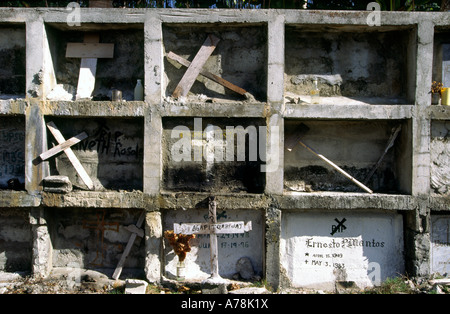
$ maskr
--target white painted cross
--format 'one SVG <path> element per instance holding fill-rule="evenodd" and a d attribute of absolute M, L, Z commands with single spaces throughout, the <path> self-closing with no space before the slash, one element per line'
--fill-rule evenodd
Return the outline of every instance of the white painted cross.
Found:
<path fill-rule="evenodd" d="M 95 86 L 95 79 L 97 67 L 97 58 L 113 58 L 114 50 L 114 44 L 109 44 L 99 43 L 99 34 L 85 34 L 84 39 L 84 43 L 67 43 L 66 58 L 81 58 L 80 72 L 78 82 L 76 99 L 90 98 Z"/>
<path fill-rule="evenodd" d="M 209 197 L 209 204 L 208 223 L 192 223 L 174 224 L 174 233 L 191 234 L 210 234 L 210 244 L 211 266 L 211 277 L 205 282 L 217 284 L 225 282 L 225 280 L 220 277 L 218 265 L 218 251 L 217 238 L 216 234 L 239 233 L 247 232 L 252 230 L 252 226 L 251 221 L 245 223 L 241 221 L 235 222 L 227 222 L 217 223 L 216 208 L 216 201 L 214 196 Z"/>

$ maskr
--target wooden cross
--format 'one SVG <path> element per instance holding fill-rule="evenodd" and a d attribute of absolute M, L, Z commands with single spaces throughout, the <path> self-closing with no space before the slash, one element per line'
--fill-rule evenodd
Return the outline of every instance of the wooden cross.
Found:
<path fill-rule="evenodd" d="M 225 280 L 220 277 L 218 263 L 218 251 L 217 238 L 216 234 L 243 233 L 252 230 L 252 225 L 250 220 L 246 225 L 243 221 L 217 223 L 216 202 L 215 197 L 211 196 L 209 199 L 208 223 L 194 223 L 174 224 L 174 233 L 191 234 L 210 234 L 210 246 L 211 268 L 211 275 L 207 282 L 212 283 L 223 283 Z"/>
<path fill-rule="evenodd" d="M 84 34 L 84 43 L 67 43 L 66 58 L 82 58 L 81 63 L 78 82 L 76 99 L 90 98 L 95 86 L 95 78 L 97 66 L 97 58 L 113 58 L 114 50 L 114 44 L 99 44 L 99 34 Z"/>
<path fill-rule="evenodd" d="M 141 228 L 141 226 L 145 218 L 145 209 L 141 214 L 137 221 L 136 225 L 130 225 L 124 228 L 126 229 L 132 233 L 130 237 L 126 247 L 122 255 L 112 276 L 112 278 L 116 280 L 119 278 L 123 268 L 126 259 L 133 245 L 136 238 L 136 236 L 138 236 L 142 238 L 144 236 L 144 232 Z"/>
<path fill-rule="evenodd" d="M 185 97 L 188 93 L 195 81 L 198 76 L 202 70 L 204 65 L 209 57 L 215 49 L 220 39 L 210 33 L 200 49 L 189 66 L 184 75 L 175 89 L 171 97 L 178 98 L 181 96 Z"/>
<path fill-rule="evenodd" d="M 247 92 L 247 91 L 222 78 L 203 69 L 198 73 L 201 75 L 208 78 L 233 91 L 241 95 L 246 96 Z M 190 67 L 191 63 L 191 62 L 176 54 L 171 51 L 167 54 L 167 58 L 173 60 L 186 67 Z"/>
<path fill-rule="evenodd" d="M 88 136 L 84 132 L 66 141 L 63 136 L 59 130 L 53 122 L 48 122 L 47 126 L 59 144 L 48 151 L 40 155 L 40 157 L 43 161 L 47 159 L 62 151 L 66 154 L 69 160 L 72 164 L 80 177 L 89 189 L 93 190 L 94 186 L 93 182 L 80 162 L 70 147 Z"/>

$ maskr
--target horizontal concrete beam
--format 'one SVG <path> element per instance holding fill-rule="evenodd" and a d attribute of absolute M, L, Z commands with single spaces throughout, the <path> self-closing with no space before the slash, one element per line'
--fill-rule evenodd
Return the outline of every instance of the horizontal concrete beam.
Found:
<path fill-rule="evenodd" d="M 356 26 L 367 26 L 367 17 L 373 11 L 334 11 L 312 10 L 281 10 L 271 9 L 249 10 L 223 9 L 129 9 L 119 8 L 115 9 L 80 8 L 80 23 L 119 24 L 144 24 L 148 11 L 152 15 L 159 18 L 163 23 L 267 23 L 274 15 L 285 15 L 286 24 L 308 24 L 339 25 L 352 24 Z M 37 15 L 41 15 L 46 23 L 66 23 L 68 14 L 73 11 L 65 8 L 35 8 L 31 9 L 17 8 L 0 8 L 0 22 L 10 22 L 23 23 Z M 395 12 L 381 11 L 381 26 L 397 25 L 415 25 L 425 20 L 430 21 L 438 26 L 446 26 L 450 24 L 450 15 L 445 12 Z"/>
<path fill-rule="evenodd" d="M 414 210 L 417 206 L 416 202 L 414 197 L 403 195 L 374 194 L 358 193 L 340 193 L 332 192 L 310 193 L 300 193 L 296 192 L 274 197 L 278 202 L 280 209 L 285 210 L 319 209 L 342 210 L 353 209 L 351 210 L 366 209 L 393 210 Z"/>
<path fill-rule="evenodd" d="M 66 208 L 69 207 L 98 208 L 149 208 L 154 201 L 149 197 L 145 196 L 142 192 L 136 191 L 131 192 L 123 191 L 92 192 L 90 191 L 79 191 L 75 192 L 64 194 L 42 192 L 42 205 L 48 207 Z"/>
<path fill-rule="evenodd" d="M 359 119 L 363 120 L 370 119 L 383 119 L 381 120 L 390 119 L 410 119 L 412 116 L 412 112 L 413 106 L 409 105 L 328 105 L 300 105 L 286 104 L 286 108 L 283 115 L 287 118 L 318 118 L 325 119 L 329 118 L 338 119 Z"/>
<path fill-rule="evenodd" d="M 19 208 L 20 207 L 38 207 L 41 203 L 41 197 L 38 195 L 31 195 L 24 191 L 16 191 L 0 190 L 0 208 L 7 207 L 11 208 L 15 207 Z"/>
<path fill-rule="evenodd" d="M 136 101 L 119 102 L 103 101 L 98 101 L 94 102 L 86 101 L 77 101 L 73 102 L 69 101 L 46 101 L 41 103 L 41 109 L 44 115 L 52 115 L 88 117 L 143 117 L 145 110 L 145 103 Z"/>

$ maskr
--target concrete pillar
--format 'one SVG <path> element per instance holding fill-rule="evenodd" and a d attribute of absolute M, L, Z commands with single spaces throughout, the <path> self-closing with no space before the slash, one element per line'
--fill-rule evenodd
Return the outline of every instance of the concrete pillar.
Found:
<path fill-rule="evenodd" d="M 145 268 L 146 277 L 149 282 L 155 283 L 159 283 L 161 278 L 162 256 L 162 246 L 163 232 L 162 227 L 161 212 L 157 211 L 147 212 L 145 223 L 145 249 L 146 251 Z"/>
<path fill-rule="evenodd" d="M 30 221 L 32 232 L 32 238 L 33 242 L 32 249 L 32 265 L 31 269 L 34 276 L 43 278 L 47 277 L 50 273 L 52 269 L 52 244 L 48 230 L 47 222 L 44 216 L 44 208 L 33 208 L 30 212 Z"/>
<path fill-rule="evenodd" d="M 267 84 L 267 101 L 271 104 L 276 104 L 279 106 L 283 103 L 284 97 L 284 85 L 285 43 L 284 28 L 285 18 L 283 14 L 275 14 L 268 24 L 268 47 L 267 58 L 268 62 L 267 75 L 268 79 Z"/>
<path fill-rule="evenodd" d="M 157 195 L 160 189 L 162 162 L 162 151 L 161 147 L 162 133 L 162 120 L 157 108 L 159 107 L 162 101 L 163 60 L 162 29 L 162 24 L 159 16 L 148 11 L 146 18 L 144 27 L 145 63 L 145 101 L 149 107 L 145 116 L 145 135 L 144 139 L 145 143 L 144 162 L 144 193 L 152 195 Z"/>
<path fill-rule="evenodd" d="M 280 114 L 276 113 L 267 118 L 266 151 L 266 164 L 262 166 L 262 171 L 265 171 L 266 177 L 266 182 L 265 191 L 267 194 L 282 195 L 283 191 L 284 169 L 283 165 L 284 157 L 284 119 Z"/>
<path fill-rule="evenodd" d="M 149 104 L 156 105 L 160 105 L 162 98 L 163 74 L 164 72 L 162 34 L 162 24 L 158 15 L 153 14 L 148 10 L 145 21 L 144 30 L 145 72 L 145 99 Z"/>
<path fill-rule="evenodd" d="M 270 206 L 266 211 L 265 220 L 266 218 L 266 229 L 265 235 L 266 249 L 265 272 L 265 277 L 269 285 L 276 291 L 280 286 L 280 248 L 281 226 L 281 210 L 280 210 L 274 206 Z"/>
<path fill-rule="evenodd" d="M 39 105 L 39 101 L 33 100 L 33 99 L 29 101 L 29 105 L 26 109 L 26 124 L 25 147 L 25 187 L 29 194 L 36 195 L 42 191 L 42 179 L 49 175 L 48 162 L 38 162 L 37 158 L 47 147 L 47 141 L 44 118 Z"/>
<path fill-rule="evenodd" d="M 143 189 L 144 193 L 151 195 L 158 195 L 160 191 L 160 187 L 162 174 L 162 118 L 156 110 L 153 111 L 148 108 L 145 117 L 145 125 L 144 130 L 145 134 L 144 141 L 144 165 L 143 169 L 144 173 L 144 187 Z"/>
<path fill-rule="evenodd" d="M 267 136 L 266 140 L 267 146 L 266 156 L 267 161 L 265 166 L 266 180 L 266 185 L 265 192 L 269 194 L 274 194 L 281 195 L 283 192 L 283 171 L 284 149 L 284 121 L 282 116 L 284 108 L 284 66 L 285 62 L 284 58 L 285 54 L 284 50 L 285 44 L 284 29 L 285 19 L 283 14 L 276 14 L 269 20 L 268 27 L 268 62 L 267 75 L 268 79 L 267 84 L 267 101 L 270 108 L 267 119 Z"/>
<path fill-rule="evenodd" d="M 38 98 L 43 99 L 56 85 L 56 77 L 54 71 L 53 62 L 51 56 L 47 33 L 45 27 L 42 17 L 40 15 L 34 14 L 26 24 L 26 92 L 27 98 Z"/>
<path fill-rule="evenodd" d="M 417 34 L 416 82 L 415 101 L 412 123 L 412 195 L 417 197 L 418 201 L 418 206 L 411 212 L 406 213 L 405 248 L 406 254 L 406 269 L 409 274 L 415 276 L 428 276 L 430 272 L 430 211 L 428 207 L 428 196 L 430 192 L 430 139 L 431 118 L 427 110 L 431 104 L 431 99 L 430 92 L 432 79 L 434 26 L 432 22 L 427 20 L 423 20 L 418 23 Z"/>

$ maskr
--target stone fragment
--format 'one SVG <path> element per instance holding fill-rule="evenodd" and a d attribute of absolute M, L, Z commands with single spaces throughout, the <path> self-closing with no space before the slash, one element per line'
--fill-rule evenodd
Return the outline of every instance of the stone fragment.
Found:
<path fill-rule="evenodd" d="M 228 292 L 226 283 L 212 284 L 214 283 L 206 282 L 206 281 L 202 283 L 202 294 L 227 294 Z"/>
<path fill-rule="evenodd" d="M 245 287 L 247 288 L 243 288 L 235 290 L 229 291 L 229 294 L 267 294 L 270 292 L 264 287 Z"/>
<path fill-rule="evenodd" d="M 143 280 L 133 279 L 126 279 L 125 295 L 126 294 L 144 294 L 146 293 L 146 289 L 148 285 L 148 283 L 147 282 Z"/>
<path fill-rule="evenodd" d="M 248 280 L 252 279 L 255 275 L 253 267 L 251 262 L 249 258 L 247 257 L 242 257 L 237 261 L 236 265 L 236 269 L 242 279 L 247 280 Z"/>
<path fill-rule="evenodd" d="M 64 176 L 57 175 L 53 176 L 49 176 L 45 178 L 44 177 L 43 184 L 44 190 L 45 192 L 56 193 L 67 193 L 71 192 L 73 187 L 72 184 L 67 176 Z"/>

